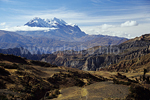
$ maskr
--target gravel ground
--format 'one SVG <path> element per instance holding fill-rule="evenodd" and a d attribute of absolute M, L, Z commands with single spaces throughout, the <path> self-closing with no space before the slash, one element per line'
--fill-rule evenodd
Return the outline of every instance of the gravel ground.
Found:
<path fill-rule="evenodd" d="M 88 96 L 87 94 L 88 100 L 104 100 L 101 98 L 118 98 L 122 99 L 126 97 L 127 96 L 129 92 L 128 88 L 129 88 L 128 86 L 113 84 L 114 83 L 110 81 L 108 82 L 101 82 L 97 83 L 87 86 L 86 87 L 86 88 L 88 92 Z"/>
<path fill-rule="evenodd" d="M 121 99 L 125 98 L 128 94 L 129 92 L 128 88 L 130 87 L 123 85 L 112 84 L 114 83 L 111 81 L 107 81 L 105 82 L 98 82 L 90 85 L 83 88 L 77 87 L 71 87 L 66 89 L 62 89 L 61 92 L 61 96 L 58 97 L 60 98 L 56 98 L 52 100 L 104 100 L 106 98 Z M 84 93 L 82 93 L 83 91 L 84 89 Z"/>

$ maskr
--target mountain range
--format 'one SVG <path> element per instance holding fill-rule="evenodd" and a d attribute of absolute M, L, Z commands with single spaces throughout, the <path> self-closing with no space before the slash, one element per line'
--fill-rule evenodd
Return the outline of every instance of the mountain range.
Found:
<path fill-rule="evenodd" d="M 82 70 L 87 70 L 87 71 L 91 70 L 93 71 L 98 70 L 102 70 L 102 69 L 111 71 L 127 71 L 125 70 L 131 71 L 139 66 L 139 68 L 144 68 L 142 66 L 144 66 L 149 68 L 148 66 L 149 58 L 145 58 L 149 56 L 150 50 L 150 34 L 146 34 L 124 42 L 118 45 L 108 46 L 98 46 L 90 48 L 87 49 L 79 52 L 73 51 L 66 51 L 58 52 L 57 54 L 53 54 L 47 55 L 41 59 L 43 60 L 41 61 L 45 61 L 50 63 L 60 65 L 58 66 L 63 66 L 81 69 Z M 143 65 L 141 66 L 139 65 Z"/>
<path fill-rule="evenodd" d="M 70 25 L 68 24 L 64 21 L 60 19 L 54 18 L 50 20 L 48 19 L 43 19 L 36 17 L 35 18 L 31 20 L 24 25 L 25 26 L 32 29 L 33 28 L 37 28 L 35 29 L 42 28 L 48 28 L 48 30 L 40 30 L 28 31 L 30 30 L 12 32 L 8 31 L 0 30 L 0 49 L 16 48 L 23 47 L 31 52 L 33 52 L 34 51 L 30 49 L 36 49 L 36 51 L 42 51 L 41 54 L 44 52 L 45 53 L 51 53 L 56 51 L 61 50 L 61 51 L 67 49 L 63 47 L 81 50 L 83 48 L 87 48 L 99 45 L 117 45 L 129 39 L 111 36 L 99 35 L 88 35 L 83 32 L 77 25 Z"/>

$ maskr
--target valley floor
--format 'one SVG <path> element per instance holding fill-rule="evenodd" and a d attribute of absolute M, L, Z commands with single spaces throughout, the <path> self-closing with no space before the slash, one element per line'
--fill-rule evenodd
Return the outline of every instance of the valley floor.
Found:
<path fill-rule="evenodd" d="M 62 89 L 60 93 L 61 93 L 58 98 L 52 100 L 103 100 L 107 98 L 107 99 L 110 98 L 117 99 L 121 99 L 125 98 L 128 94 L 129 93 L 128 88 L 130 87 L 123 85 L 117 85 L 112 83 L 114 82 L 110 81 L 105 81 L 107 82 L 99 82 L 83 87 L 85 88 L 77 87 L 71 87 L 64 89 Z"/>

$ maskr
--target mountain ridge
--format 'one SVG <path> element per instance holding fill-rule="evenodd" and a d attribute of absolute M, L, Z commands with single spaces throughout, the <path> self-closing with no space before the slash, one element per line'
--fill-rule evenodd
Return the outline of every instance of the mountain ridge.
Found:
<path fill-rule="evenodd" d="M 66 46 L 68 48 L 77 48 L 79 50 L 78 48 L 82 46 L 82 47 L 87 48 L 95 46 L 97 46 L 97 44 L 101 45 L 110 45 L 107 42 L 104 44 L 105 40 L 107 39 L 111 40 L 110 44 L 117 44 L 123 42 L 128 39 L 123 40 L 125 39 L 124 38 L 120 38 L 104 36 L 98 35 L 100 36 L 86 36 L 88 37 L 92 40 L 94 41 L 91 42 L 91 41 L 86 42 L 88 41 L 80 42 L 68 42 L 60 40 L 52 39 L 53 38 L 38 37 L 24 36 L 14 32 L 4 31 L 0 30 L 0 40 L 1 42 L 0 49 L 4 49 L 20 47 L 31 48 L 31 47 L 40 48 L 48 49 L 48 53 L 51 53 L 53 51 L 57 51 L 56 49 L 62 48 L 62 47 Z M 93 39 L 97 38 L 95 37 L 99 37 L 99 39 L 97 39 L 102 42 L 100 42 L 96 41 L 98 40 L 93 40 Z M 83 40 L 86 40 L 86 37 L 84 37 L 85 39 Z M 55 50 L 50 50 L 50 49 L 54 49 Z M 103 38 L 104 37 L 106 38 Z M 104 41 L 101 41 L 102 40 Z"/>
<path fill-rule="evenodd" d="M 59 53 L 62 55 L 56 55 L 55 57 L 50 55 L 46 56 L 42 59 L 45 61 L 49 62 L 53 64 L 58 64 L 58 65 L 76 68 L 78 68 L 82 70 L 87 70 L 87 71 L 91 70 L 93 71 L 98 70 L 102 68 L 106 69 L 104 68 L 109 66 L 113 66 L 113 64 L 116 64 L 124 60 L 130 60 L 134 59 L 139 58 L 150 53 L 150 43 L 149 38 L 146 37 L 149 36 L 150 36 L 150 34 L 148 35 L 142 35 L 143 38 L 141 39 L 136 40 L 136 38 L 134 39 L 128 40 L 127 42 L 123 42 L 123 43 L 118 45 L 100 46 L 101 45 L 91 48 L 90 48 L 81 52 L 82 53 L 77 53 L 73 51 L 72 52 L 77 55 L 75 55 L 67 54 L 66 55 L 66 51 L 62 52 Z M 141 38 L 140 36 L 139 38 Z M 122 64 L 121 66 L 123 66 Z M 119 67 L 119 64 L 118 65 Z"/>

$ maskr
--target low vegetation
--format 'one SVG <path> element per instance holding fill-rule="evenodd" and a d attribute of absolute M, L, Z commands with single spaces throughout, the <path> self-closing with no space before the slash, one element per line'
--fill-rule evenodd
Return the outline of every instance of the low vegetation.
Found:
<path fill-rule="evenodd" d="M 130 93 L 129 94 L 126 98 L 128 100 L 150 100 L 150 90 L 146 88 L 145 88 L 142 86 L 137 85 L 134 85 L 130 86 L 130 90 L 129 88 Z"/>
<path fill-rule="evenodd" d="M 6 96 L 0 94 L 0 100 L 8 100 Z"/>
<path fill-rule="evenodd" d="M 0 75 L 5 76 L 11 75 L 10 74 L 10 73 L 2 67 L 0 67 Z"/>
<path fill-rule="evenodd" d="M 58 67 L 56 65 L 52 65 L 48 63 L 39 61 L 36 61 L 33 60 L 29 62 L 32 64 L 37 65 L 43 67 Z"/>
<path fill-rule="evenodd" d="M 4 94 L 5 95 L 0 95 L 0 99 L 5 100 L 15 100 L 19 99 L 24 100 L 38 100 L 46 98 L 50 99 L 55 98 L 57 98 L 60 93 L 59 90 L 63 88 L 75 86 L 83 87 L 83 86 L 91 84 L 96 82 L 105 81 L 106 79 L 100 76 L 95 76 L 90 74 L 90 73 L 78 70 L 79 69 L 74 69 L 62 67 L 61 68 L 54 65 L 49 64 L 45 62 L 35 61 L 27 60 L 23 58 L 10 55 L 6 55 L 2 54 L 0 56 L 0 94 Z M 54 68 L 57 72 L 50 76 L 46 71 L 49 70 L 49 71 L 53 70 Z M 13 59 L 18 59 L 17 61 Z M 86 82 L 83 80 L 87 80 Z"/>

